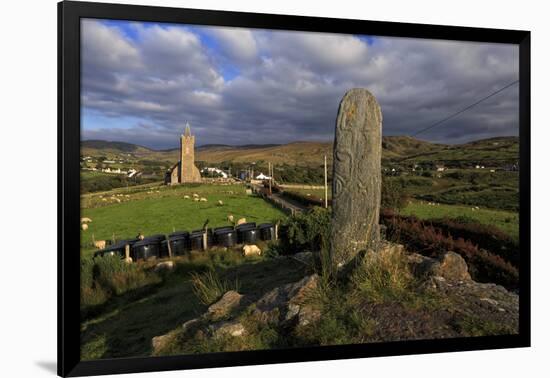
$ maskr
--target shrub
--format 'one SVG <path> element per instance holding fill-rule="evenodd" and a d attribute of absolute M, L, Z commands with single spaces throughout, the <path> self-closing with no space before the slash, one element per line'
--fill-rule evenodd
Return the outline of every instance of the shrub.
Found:
<path fill-rule="evenodd" d="M 519 246 L 516 240 L 495 226 L 480 224 L 468 217 L 463 217 L 455 219 L 450 219 L 446 218 L 440 219 L 433 219 L 429 221 L 429 224 L 440 229 L 443 233 L 448 234 L 468 240 L 482 249 L 487 250 L 496 255 L 501 257 L 516 267 L 519 267 Z"/>
<path fill-rule="evenodd" d="M 468 265 L 470 273 L 475 280 L 482 282 L 494 282 L 511 289 L 517 288 L 519 281 L 518 269 L 501 257 L 479 248 L 471 242 L 460 237 L 455 239 L 448 234 L 444 234 L 442 230 L 430 224 L 429 221 L 423 222 L 414 217 L 401 217 L 385 211 L 382 215 L 382 221 L 387 227 L 387 236 L 389 240 L 405 244 L 408 249 L 432 257 L 436 257 L 447 251 L 453 251 L 461 255 Z"/>
<path fill-rule="evenodd" d="M 386 208 L 400 210 L 406 207 L 408 198 L 407 197 L 403 190 L 403 187 L 393 180 L 385 178 L 384 177 L 382 181 L 381 196 L 381 207 Z"/>
<path fill-rule="evenodd" d="M 323 249 L 328 250 L 330 234 L 330 210 L 319 207 L 314 207 L 310 212 L 298 213 L 285 219 L 281 225 L 281 237 L 280 246 L 282 254 L 286 254 L 299 252 L 307 250 L 312 251 L 319 251 Z"/>

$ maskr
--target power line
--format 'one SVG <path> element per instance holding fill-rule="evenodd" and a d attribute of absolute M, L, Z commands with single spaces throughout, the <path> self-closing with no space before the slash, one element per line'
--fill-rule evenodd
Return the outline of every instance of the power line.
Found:
<path fill-rule="evenodd" d="M 420 130 L 410 136 L 414 137 L 431 129 L 466 111 L 474 107 L 484 101 L 495 95 L 516 84 L 520 81 L 516 80 L 516 81 L 512 82 L 492 93 L 477 101 L 458 111 L 435 123 L 425 128 Z"/>

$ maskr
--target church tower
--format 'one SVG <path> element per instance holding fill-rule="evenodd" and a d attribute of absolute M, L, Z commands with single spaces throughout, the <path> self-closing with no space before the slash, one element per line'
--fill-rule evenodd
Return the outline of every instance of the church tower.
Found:
<path fill-rule="evenodd" d="M 180 137 L 180 146 L 179 161 L 166 172 L 165 179 L 165 184 L 170 185 L 185 183 L 194 183 L 201 182 L 200 170 L 195 166 L 194 157 L 194 151 L 195 137 L 191 133 L 190 127 L 189 123 L 186 123 L 185 131 Z"/>
<path fill-rule="evenodd" d="M 198 170 L 195 165 L 194 158 L 194 151 L 195 137 L 191 133 L 190 127 L 189 123 L 186 123 L 184 134 L 180 138 L 180 156 L 178 180 L 179 183 L 194 182 L 200 182 L 200 174 Z"/>

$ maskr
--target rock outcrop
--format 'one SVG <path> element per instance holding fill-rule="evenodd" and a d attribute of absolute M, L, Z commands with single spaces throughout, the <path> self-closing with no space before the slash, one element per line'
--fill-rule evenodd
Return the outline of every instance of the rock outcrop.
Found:
<path fill-rule="evenodd" d="M 519 299 L 517 294 L 508 291 L 501 286 L 490 283 L 483 283 L 472 281 L 465 260 L 455 252 L 449 251 L 436 258 L 427 257 L 414 253 L 407 253 L 401 244 L 382 243 L 378 251 L 369 253 L 389 265 L 386 269 L 392 269 L 394 274 L 407 276 L 410 282 L 401 297 L 377 300 L 367 295 L 355 297 L 352 311 L 371 324 L 366 342 L 465 337 L 488 335 L 513 334 L 518 332 L 519 318 Z M 311 333 L 323 318 L 322 305 L 317 294 L 324 293 L 320 289 L 320 277 L 314 273 L 294 282 L 275 287 L 260 297 L 243 295 L 235 291 L 228 291 L 202 315 L 165 334 L 152 339 L 153 356 L 165 353 L 176 343 L 212 342 L 216 344 L 246 346 L 253 345 L 259 329 L 275 330 L 283 338 Z M 350 295 L 358 295 L 357 291 L 350 287 Z M 383 264 L 376 269 L 384 269 Z"/>
<path fill-rule="evenodd" d="M 288 323 L 293 322 L 303 326 L 312 323 L 319 319 L 321 315 L 320 311 L 310 304 L 307 300 L 307 295 L 318 287 L 319 277 L 316 273 L 297 282 L 278 287 L 272 290 L 266 294 L 255 303 L 255 313 L 261 321 L 271 323 L 277 323 L 284 322 Z"/>
<path fill-rule="evenodd" d="M 458 254 L 449 250 L 438 259 L 431 258 L 417 254 L 412 254 L 408 255 L 408 260 L 412 271 L 417 277 L 421 278 L 431 276 L 440 276 L 451 281 L 467 281 L 471 280 L 467 265 L 463 258 Z"/>
<path fill-rule="evenodd" d="M 231 311 L 235 309 L 240 305 L 243 295 L 242 295 L 235 291 L 232 290 L 225 293 L 220 300 L 210 306 L 209 307 L 205 316 L 212 320 L 217 320 L 222 318 L 228 315 Z"/>

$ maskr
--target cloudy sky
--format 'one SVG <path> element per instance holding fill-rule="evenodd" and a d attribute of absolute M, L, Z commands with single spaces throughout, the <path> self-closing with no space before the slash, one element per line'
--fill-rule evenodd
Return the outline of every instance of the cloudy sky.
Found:
<path fill-rule="evenodd" d="M 175 148 L 186 121 L 190 123 L 198 145 L 217 143 L 238 145 L 245 144 L 284 143 L 303 140 L 332 141 L 339 100 L 349 88 L 366 87 L 376 96 L 383 110 L 383 135 L 411 135 L 518 79 L 518 47 L 512 45 L 314 33 L 99 20 L 83 20 L 81 26 L 82 50 L 81 75 L 82 139 L 99 139 L 130 142 L 154 148 Z M 429 141 L 457 143 L 494 136 L 518 135 L 518 86 L 514 85 L 472 109 L 418 137 Z"/>

